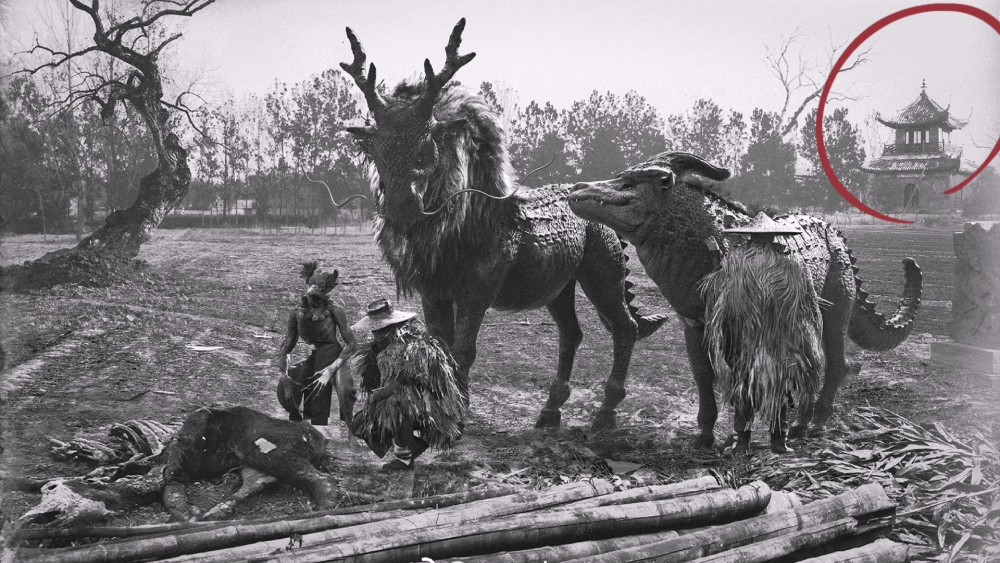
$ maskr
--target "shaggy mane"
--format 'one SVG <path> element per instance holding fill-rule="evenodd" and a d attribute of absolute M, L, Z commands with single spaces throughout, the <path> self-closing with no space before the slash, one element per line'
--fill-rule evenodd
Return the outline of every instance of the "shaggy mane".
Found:
<path fill-rule="evenodd" d="M 501 227 L 512 223 L 517 212 L 517 203 L 512 200 L 499 201 L 469 193 L 451 200 L 446 209 L 434 216 L 422 218 L 409 225 L 396 225 L 378 213 L 375 218 L 375 237 L 396 274 L 399 293 L 409 295 L 433 278 L 440 264 L 462 264 L 468 256 L 497 243 L 499 234 L 507 229 Z M 427 210 L 436 209 L 452 194 L 464 189 L 473 188 L 501 198 L 511 192 L 513 181 L 503 129 L 498 118 L 484 100 L 457 85 L 448 85 L 443 90 L 433 110 L 434 119 L 441 122 L 463 119 L 469 123 L 462 132 L 438 142 L 439 163 L 429 180 L 425 199 Z M 413 104 L 424 90 L 424 83 L 404 83 L 397 86 L 386 104 L 392 109 Z M 378 189 L 378 173 L 374 166 L 369 167 L 377 209 L 385 199 Z"/>

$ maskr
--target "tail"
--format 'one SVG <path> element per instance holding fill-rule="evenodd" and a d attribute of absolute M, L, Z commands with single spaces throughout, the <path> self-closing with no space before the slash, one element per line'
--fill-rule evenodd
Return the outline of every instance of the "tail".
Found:
<path fill-rule="evenodd" d="M 625 253 L 624 258 L 626 263 L 625 270 L 624 290 L 627 307 L 633 318 L 638 323 L 638 339 L 642 339 L 648 337 L 661 327 L 669 317 L 665 314 L 656 314 L 645 316 L 639 314 L 637 307 L 632 304 L 635 296 L 630 290 L 635 284 L 627 279 L 630 271 L 627 265 L 629 258 Z M 627 247 L 627 242 L 623 239 L 619 237 L 620 242 L 623 250 Z"/>
<path fill-rule="evenodd" d="M 895 348 L 905 340 L 912 331 L 914 321 L 920 306 L 922 290 L 922 274 L 920 268 L 914 260 L 908 257 L 903 260 L 905 281 L 903 291 L 903 296 L 895 313 L 888 320 L 876 310 L 874 302 L 869 299 L 869 293 L 862 288 L 862 281 L 857 275 L 856 259 L 852 255 L 850 258 L 855 276 L 857 291 L 848 336 L 862 348 L 871 351 L 885 351 Z"/>

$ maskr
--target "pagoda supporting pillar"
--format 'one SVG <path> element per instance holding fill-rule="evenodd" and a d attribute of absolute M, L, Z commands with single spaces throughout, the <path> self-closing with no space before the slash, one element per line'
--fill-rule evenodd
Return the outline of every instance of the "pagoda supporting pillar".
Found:
<path fill-rule="evenodd" d="M 937 365 L 960 370 L 965 373 L 986 376 L 996 383 L 1000 383 L 1000 222 L 972 222 L 965 224 L 964 231 L 954 234 L 954 243 L 956 255 L 954 297 L 952 303 L 952 321 L 950 325 L 951 342 L 932 342 L 932 360 Z"/>

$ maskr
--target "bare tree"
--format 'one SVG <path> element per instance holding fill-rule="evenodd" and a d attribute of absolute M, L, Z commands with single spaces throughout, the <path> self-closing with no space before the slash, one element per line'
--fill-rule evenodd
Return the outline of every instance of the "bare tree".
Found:
<path fill-rule="evenodd" d="M 767 48 L 765 59 L 770 71 L 780 82 L 784 91 L 784 100 L 779 115 L 781 125 L 780 132 L 783 138 L 795 132 L 798 119 L 807 108 L 820 97 L 826 80 L 845 47 L 845 43 L 838 43 L 832 37 L 826 49 L 826 60 L 820 65 L 803 57 L 801 50 L 793 54 L 804 35 L 801 29 L 796 28 L 788 37 L 783 37 L 777 47 Z M 843 74 L 859 67 L 868 61 L 871 48 L 858 52 L 840 69 L 839 74 Z M 831 93 L 830 99 L 834 101 L 844 101 L 856 99 L 841 93 Z"/>
<path fill-rule="evenodd" d="M 191 175 L 187 160 L 188 153 L 172 128 L 170 110 L 182 112 L 191 120 L 190 109 L 184 99 L 192 94 L 188 89 L 171 100 L 165 99 L 159 58 L 167 46 L 181 37 L 180 33 L 164 33 L 162 19 L 176 16 L 189 17 L 213 4 L 215 0 L 142 0 L 138 13 L 126 18 L 115 10 L 101 9 L 100 0 L 69 0 L 72 7 L 86 15 L 94 26 L 93 44 L 74 50 L 48 47 L 37 42 L 26 54 L 46 57 L 45 62 L 21 71 L 33 75 L 47 69 L 68 68 L 72 78 L 64 96 L 59 99 L 59 111 L 70 111 L 87 101 L 97 102 L 104 120 L 112 118 L 119 103 L 128 104 L 141 116 L 148 130 L 157 158 L 157 168 L 141 179 L 139 193 L 132 205 L 109 215 L 102 227 L 82 240 L 75 248 L 51 253 L 40 260 L 47 261 L 75 252 L 90 251 L 105 257 L 133 258 L 165 215 L 184 198 L 188 191 Z M 124 64 L 117 65 L 121 72 L 100 74 L 79 63 L 94 57 L 107 57 Z"/>

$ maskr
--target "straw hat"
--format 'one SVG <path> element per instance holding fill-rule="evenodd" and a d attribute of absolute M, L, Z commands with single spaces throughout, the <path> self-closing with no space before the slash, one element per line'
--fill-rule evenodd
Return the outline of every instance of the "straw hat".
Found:
<path fill-rule="evenodd" d="M 804 233 L 800 228 L 794 226 L 781 224 L 775 221 L 764 212 L 760 212 L 748 226 L 726 229 L 722 231 L 727 234 L 740 234 L 753 235 L 757 234 L 768 235 L 795 235 Z"/>
<path fill-rule="evenodd" d="M 351 327 L 353 332 L 372 331 L 377 330 L 409 320 L 415 317 L 416 313 L 394 310 L 391 303 L 388 299 L 382 298 L 368 304 L 366 311 L 366 316 Z"/>

